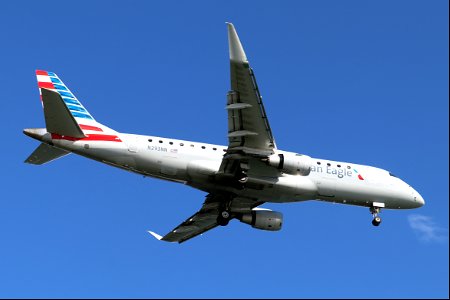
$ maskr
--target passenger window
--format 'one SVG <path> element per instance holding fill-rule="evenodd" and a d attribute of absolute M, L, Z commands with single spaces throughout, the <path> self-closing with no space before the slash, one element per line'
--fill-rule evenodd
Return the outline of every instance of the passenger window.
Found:
<path fill-rule="evenodd" d="M 148 139 L 148 142 L 152 142 L 152 139 Z"/>
<path fill-rule="evenodd" d="M 194 147 L 194 144 L 189 145 L 192 147 Z"/>
<path fill-rule="evenodd" d="M 329 163 L 327 163 L 327 166 L 331 166 L 331 164 Z"/>
<path fill-rule="evenodd" d="M 173 145 L 173 142 L 169 142 L 170 145 Z"/>
<path fill-rule="evenodd" d="M 342 166 L 338 164 L 337 167 L 340 168 Z"/>
<path fill-rule="evenodd" d="M 321 165 L 321 161 L 320 163 L 318 160 L 317 165 Z"/>
<path fill-rule="evenodd" d="M 184 143 L 180 143 L 180 146 L 184 146 Z"/>
<path fill-rule="evenodd" d="M 200 147 L 203 149 L 205 149 L 205 146 Z"/>
<path fill-rule="evenodd" d="M 159 143 L 163 143 L 163 141 L 161 140 L 159 140 Z"/>
<path fill-rule="evenodd" d="M 349 166 L 347 166 L 347 169 L 351 169 L 351 167 Z"/>
<path fill-rule="evenodd" d="M 218 150 L 216 149 L 218 148 L 213 148 L 214 151 Z"/>

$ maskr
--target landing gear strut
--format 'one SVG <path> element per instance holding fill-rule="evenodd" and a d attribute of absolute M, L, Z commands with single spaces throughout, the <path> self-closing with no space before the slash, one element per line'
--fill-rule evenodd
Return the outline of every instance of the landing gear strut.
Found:
<path fill-rule="evenodd" d="M 379 226 L 381 222 L 382 221 L 380 216 L 379 215 L 381 208 L 379 207 L 370 207 L 370 211 L 373 217 L 373 218 L 372 222 L 373 226 Z"/>

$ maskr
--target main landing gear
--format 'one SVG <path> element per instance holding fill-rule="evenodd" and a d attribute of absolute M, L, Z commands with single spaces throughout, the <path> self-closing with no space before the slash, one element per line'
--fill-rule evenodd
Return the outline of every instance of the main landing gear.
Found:
<path fill-rule="evenodd" d="M 217 221 L 219 225 L 224 226 L 228 225 L 228 224 L 231 219 L 231 215 L 228 210 L 224 210 L 220 212 L 218 216 Z"/>
<path fill-rule="evenodd" d="M 248 181 L 248 177 L 246 171 L 242 171 L 239 177 L 238 182 L 242 184 L 244 184 Z"/>
<path fill-rule="evenodd" d="M 246 164 L 242 164 L 241 162 L 241 168 L 239 172 L 237 173 L 236 178 L 236 188 L 240 190 L 244 189 L 246 184 L 248 180 L 248 174 L 247 176 L 248 167 Z"/>
<path fill-rule="evenodd" d="M 250 168 L 248 162 L 242 162 L 244 161 L 240 162 L 239 168 L 240 172 L 238 172 L 238 182 L 243 185 L 248 181 L 248 177 L 247 172 L 248 172 Z"/>
<path fill-rule="evenodd" d="M 373 226 L 379 226 L 381 222 L 382 221 L 380 216 L 379 215 L 381 209 L 382 208 L 373 206 L 374 207 L 370 207 L 370 211 L 373 217 L 373 218 L 372 222 Z"/>

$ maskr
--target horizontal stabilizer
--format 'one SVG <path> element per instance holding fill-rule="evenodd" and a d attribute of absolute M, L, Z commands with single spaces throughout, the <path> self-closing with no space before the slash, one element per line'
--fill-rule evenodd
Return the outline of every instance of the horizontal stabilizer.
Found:
<path fill-rule="evenodd" d="M 86 137 L 81 129 L 59 93 L 43 88 L 42 89 L 42 99 L 44 107 L 44 111 L 46 126 L 48 132 L 58 134 L 64 136 L 68 136 L 76 138 L 82 138 Z"/>
<path fill-rule="evenodd" d="M 70 153 L 70 152 L 57 148 L 54 147 L 44 143 L 41 143 L 36 149 L 25 161 L 25 162 L 30 164 L 41 165 L 57 159 Z"/>

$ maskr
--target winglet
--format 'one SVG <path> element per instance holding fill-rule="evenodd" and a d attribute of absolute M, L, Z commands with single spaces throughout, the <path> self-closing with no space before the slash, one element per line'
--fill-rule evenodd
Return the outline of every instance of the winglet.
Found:
<path fill-rule="evenodd" d="M 230 60 L 237 62 L 243 62 L 241 63 L 247 62 L 247 58 L 243 48 L 236 31 L 233 24 L 227 22 L 228 32 L 229 50 Z"/>
<path fill-rule="evenodd" d="M 163 237 L 158 234 L 154 232 L 150 231 L 147 232 L 149 233 L 158 240 L 161 240 L 162 238 Z"/>

